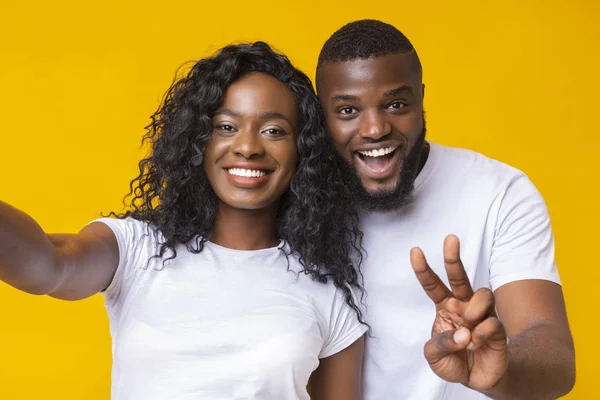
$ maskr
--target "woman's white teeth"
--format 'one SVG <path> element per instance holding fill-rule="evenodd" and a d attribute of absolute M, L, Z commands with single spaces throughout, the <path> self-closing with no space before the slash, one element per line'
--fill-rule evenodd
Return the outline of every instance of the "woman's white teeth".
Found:
<path fill-rule="evenodd" d="M 391 153 L 398 147 L 388 147 L 384 148 L 367 151 L 359 151 L 360 154 L 364 156 L 373 157 L 380 157 Z"/>
<path fill-rule="evenodd" d="M 256 178 L 261 177 L 266 175 L 267 173 L 266 171 L 256 170 L 252 170 L 240 168 L 232 168 L 227 170 L 230 174 L 237 176 L 244 177 L 252 177 Z"/>

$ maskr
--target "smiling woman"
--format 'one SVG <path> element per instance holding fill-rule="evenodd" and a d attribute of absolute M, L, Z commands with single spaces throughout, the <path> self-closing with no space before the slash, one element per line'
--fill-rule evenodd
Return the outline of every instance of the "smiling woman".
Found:
<path fill-rule="evenodd" d="M 267 74 L 255 73 L 245 76 L 230 86 L 225 93 L 225 101 L 213 118 L 215 128 L 214 133 L 207 143 L 204 167 L 209 180 L 222 203 L 221 207 L 229 206 L 234 208 L 251 209 L 270 207 L 277 209 L 282 195 L 289 187 L 296 167 L 296 132 L 298 124 L 298 111 L 293 93 L 283 83 Z"/>
<path fill-rule="evenodd" d="M 151 154 L 140 162 L 140 174 L 132 183 L 130 211 L 92 222 L 78 234 L 45 234 L 33 218 L 0 201 L 0 279 L 22 291 L 76 301 L 102 291 L 105 298 L 113 341 L 112 400 L 215 399 L 308 399 L 307 384 L 310 378 L 313 398 L 324 400 L 358 400 L 365 326 L 352 290 L 362 290 L 358 282 L 359 273 L 351 261 L 353 256 L 360 258 L 360 234 L 356 217 L 339 178 L 337 165 L 326 137 L 323 118 L 309 79 L 263 42 L 225 47 L 214 56 L 197 62 L 187 76 L 172 84 L 159 110 L 154 114 L 145 139 L 152 144 Z"/>

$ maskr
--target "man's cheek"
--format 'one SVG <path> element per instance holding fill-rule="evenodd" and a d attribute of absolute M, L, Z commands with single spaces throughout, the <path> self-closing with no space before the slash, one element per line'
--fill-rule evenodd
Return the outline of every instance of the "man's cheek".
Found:
<path fill-rule="evenodd" d="M 347 140 L 345 136 L 336 126 L 330 125 L 328 127 L 328 132 L 329 136 L 333 143 L 336 148 L 337 149 L 338 149 L 347 144 Z"/>
<path fill-rule="evenodd" d="M 413 141 L 417 139 L 420 135 L 423 129 L 423 119 L 422 114 L 414 112 L 411 117 L 405 121 L 405 127 L 403 127 L 404 131 L 408 133 Z"/>
<path fill-rule="evenodd" d="M 350 141 L 343 135 L 339 135 L 337 136 L 333 136 L 332 139 L 333 144 L 335 149 L 337 153 L 345 157 L 349 154 L 350 154 L 350 147 L 349 149 Z"/>

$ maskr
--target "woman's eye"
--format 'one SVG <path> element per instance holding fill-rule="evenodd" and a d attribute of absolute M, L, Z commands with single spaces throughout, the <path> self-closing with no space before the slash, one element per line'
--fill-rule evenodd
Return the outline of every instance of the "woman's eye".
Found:
<path fill-rule="evenodd" d="M 352 107 L 344 107 L 339 110 L 339 112 L 340 114 L 347 115 L 351 114 L 356 110 Z"/>
<path fill-rule="evenodd" d="M 217 127 L 216 128 L 223 131 L 230 132 L 234 130 L 233 126 L 232 126 L 228 124 L 219 124 L 215 126 Z"/>
<path fill-rule="evenodd" d="M 271 136 L 276 136 L 285 135 L 286 133 L 284 130 L 276 128 L 270 128 L 263 131 L 263 133 L 264 133 Z"/>

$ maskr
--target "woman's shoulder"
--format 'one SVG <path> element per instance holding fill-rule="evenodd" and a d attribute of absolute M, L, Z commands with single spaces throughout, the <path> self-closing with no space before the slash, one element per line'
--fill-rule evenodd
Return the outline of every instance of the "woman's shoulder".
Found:
<path fill-rule="evenodd" d="M 164 240 L 164 238 L 158 229 L 148 222 L 130 217 L 123 218 L 103 217 L 92 221 L 92 223 L 102 223 L 108 226 L 113 232 L 118 243 L 120 252 L 127 254 L 142 251 L 154 252 L 157 248 Z"/>
<path fill-rule="evenodd" d="M 123 235 L 140 237 L 147 236 L 155 236 L 160 234 L 156 228 L 148 222 L 130 217 L 121 218 L 119 217 L 103 217 L 90 222 L 93 223 L 101 223 L 105 224 L 114 231 L 116 235 Z"/>
<path fill-rule="evenodd" d="M 289 247 L 284 247 L 283 249 L 287 258 L 287 271 L 295 276 L 294 282 L 298 287 L 298 289 L 306 292 L 308 296 L 319 302 L 324 302 L 330 304 L 339 296 L 339 292 L 334 283 L 331 276 L 321 269 L 309 264 L 302 256 L 290 250 Z"/>

